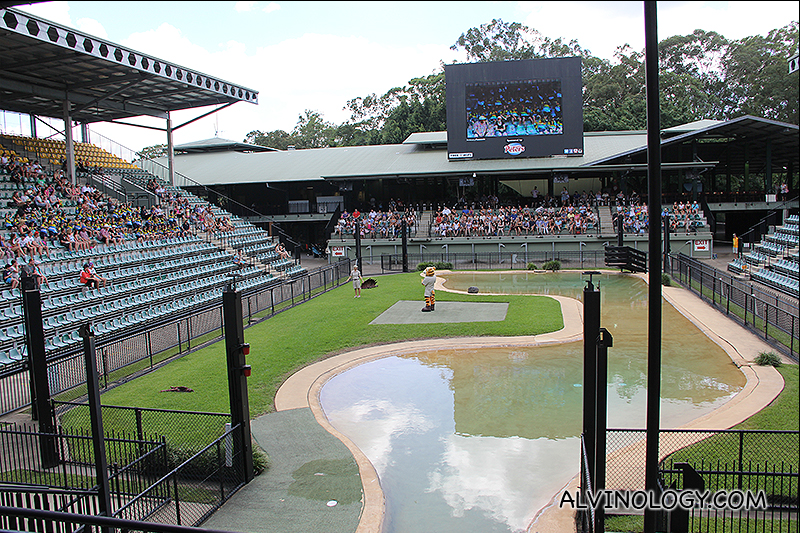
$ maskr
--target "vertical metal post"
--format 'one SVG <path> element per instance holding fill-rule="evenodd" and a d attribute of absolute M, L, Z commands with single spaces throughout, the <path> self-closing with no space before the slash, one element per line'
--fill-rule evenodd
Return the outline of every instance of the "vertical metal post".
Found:
<path fill-rule="evenodd" d="M 596 356 L 596 387 L 595 416 L 596 421 L 595 440 L 595 451 L 593 489 L 595 494 L 599 494 L 605 489 L 606 477 L 607 400 L 608 348 L 613 345 L 613 336 L 604 328 L 599 328 L 599 334 L 596 340 L 597 351 Z M 595 511 L 595 532 L 605 532 L 604 524 L 605 514 L 604 506 L 600 505 Z"/>
<path fill-rule="evenodd" d="M 355 238 L 356 258 L 357 263 L 359 272 L 363 275 L 362 261 L 361 244 L 360 225 L 360 221 L 356 220 L 355 223 L 354 234 Z"/>
<path fill-rule="evenodd" d="M 235 280 L 227 284 L 223 293 L 223 310 L 225 339 L 227 358 L 227 368 L 231 417 L 231 422 L 234 427 L 238 425 L 240 430 L 236 432 L 234 440 L 236 452 L 240 453 L 245 483 L 251 481 L 254 476 L 250 422 L 250 416 L 247 386 L 247 377 L 249 370 L 245 358 L 245 346 L 243 330 L 242 301 L 241 292 L 235 289 Z"/>
<path fill-rule="evenodd" d="M 98 490 L 98 496 L 99 514 L 105 516 L 111 516 L 110 484 L 108 477 L 108 467 L 101 408 L 94 335 L 91 329 L 91 324 L 87 322 L 79 327 L 79 332 L 83 340 L 88 402 L 91 421 L 92 437 L 94 452 L 96 479 Z M 109 528 L 101 528 L 101 530 L 107 532 Z"/>
<path fill-rule="evenodd" d="M 55 423 L 50 404 L 50 386 L 48 378 L 48 366 L 46 358 L 41 303 L 41 294 L 36 284 L 35 277 L 22 276 L 22 286 L 24 321 L 26 340 L 30 362 L 32 405 L 32 420 L 38 420 L 39 442 L 42 466 L 49 468 L 58 465 L 58 456 L 55 437 Z"/>
<path fill-rule="evenodd" d="M 593 284 L 592 275 L 599 275 L 599 272 L 584 272 L 585 275 L 590 275 L 583 293 L 584 309 L 584 357 L 583 396 L 583 433 L 586 446 L 587 457 L 589 464 L 589 475 L 594 487 L 594 470 L 596 417 L 595 404 L 597 393 L 596 359 L 597 353 L 597 348 L 596 344 L 600 327 L 600 293 Z"/>
<path fill-rule="evenodd" d="M 409 272 L 408 259 L 407 225 L 405 218 L 403 218 L 401 223 L 402 233 L 402 266 L 403 272 Z"/>
<path fill-rule="evenodd" d="M 661 263 L 658 257 L 661 247 L 660 227 L 652 223 L 649 228 L 648 363 L 647 388 L 645 473 L 645 489 L 654 493 L 658 492 L 658 457 L 660 422 L 661 340 L 662 329 L 661 320 L 662 316 Z M 647 117 L 648 213 L 660 213 L 662 189 L 661 180 L 660 121 L 658 60 L 657 3 L 653 0 L 647 0 L 644 4 L 646 101 Z M 656 533 L 657 511 L 645 508 L 644 519 L 644 533 Z"/>

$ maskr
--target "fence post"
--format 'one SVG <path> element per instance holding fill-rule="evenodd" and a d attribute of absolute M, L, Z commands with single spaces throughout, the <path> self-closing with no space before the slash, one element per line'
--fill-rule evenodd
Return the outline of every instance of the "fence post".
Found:
<path fill-rule="evenodd" d="M 244 342 L 241 296 L 241 292 L 235 289 L 235 281 L 230 281 L 223 292 L 224 326 L 226 351 L 227 355 L 227 370 L 231 419 L 231 424 L 238 427 L 235 438 L 236 452 L 241 453 L 242 469 L 246 483 L 252 480 L 254 476 L 250 422 L 250 415 L 247 384 L 247 378 L 250 374 L 250 366 L 246 364 L 246 357 L 249 353 L 249 344 Z"/>
<path fill-rule="evenodd" d="M 79 327 L 79 332 L 83 340 L 87 386 L 88 403 L 91 419 L 92 439 L 94 451 L 96 482 L 98 489 L 98 496 L 99 514 L 106 516 L 111 516 L 110 486 L 108 476 L 108 468 L 100 399 L 94 335 L 91 329 L 91 324 L 87 322 Z M 108 527 L 103 527 L 101 531 L 108 532 Z"/>
<path fill-rule="evenodd" d="M 743 462 L 743 451 L 744 431 L 739 430 L 739 440 L 738 463 L 738 467 L 739 473 L 738 478 L 738 482 L 737 486 L 740 491 L 742 489 L 743 467 L 742 460 Z"/>

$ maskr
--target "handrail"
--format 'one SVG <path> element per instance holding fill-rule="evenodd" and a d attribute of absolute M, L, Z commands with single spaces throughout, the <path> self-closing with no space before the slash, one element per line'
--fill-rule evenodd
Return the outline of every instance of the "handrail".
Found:
<path fill-rule="evenodd" d="M 261 217 L 267 219 L 270 223 L 277 231 L 282 240 L 296 247 L 302 243 L 296 241 L 287 233 L 283 230 L 280 226 L 272 217 L 263 214 L 217 191 L 212 191 L 218 197 L 226 199 L 230 204 L 234 204 L 250 212 L 254 214 L 253 216 Z M 169 168 L 152 159 L 140 159 L 135 162 L 144 170 L 166 181 L 168 180 L 168 175 L 163 172 L 168 172 Z M 175 175 L 188 182 L 207 191 L 211 191 L 210 188 L 175 170 Z M 159 173 L 144 167 L 151 166 L 158 169 Z"/>
<path fill-rule="evenodd" d="M 156 533 L 197 533 L 198 529 L 194 527 L 182 526 L 100 516 L 96 516 L 34 509 L 0 506 L 0 516 L 12 516 L 22 518 L 34 518 L 56 523 L 67 523 L 110 527 L 115 529 Z M 231 533 L 231 531 L 202 528 L 203 533 Z"/>

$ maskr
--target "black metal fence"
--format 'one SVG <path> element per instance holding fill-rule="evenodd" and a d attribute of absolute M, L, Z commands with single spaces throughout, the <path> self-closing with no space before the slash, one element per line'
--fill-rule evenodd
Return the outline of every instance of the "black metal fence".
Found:
<path fill-rule="evenodd" d="M 233 445 L 237 427 L 231 427 L 230 415 L 222 414 L 103 406 L 104 424 L 107 428 L 105 442 L 110 492 L 111 516 L 121 519 L 179 525 L 198 526 L 246 483 L 240 446 Z M 94 456 L 94 440 L 84 427 L 88 427 L 88 405 L 59 402 L 55 407 L 59 419 L 58 430 L 51 434 L 43 433 L 33 426 L 13 425 L 0 428 L 0 505 L 24 509 L 36 509 L 85 515 L 99 514 L 101 509 Z M 81 522 L 37 518 L 30 513 L 0 514 L 0 528 L 28 531 L 73 531 Z M 56 449 L 56 466 L 48 467 L 49 459 L 43 460 L 43 449 Z M 157 434 L 166 428 L 166 434 Z M 50 442 L 42 447 L 43 440 Z"/>
<path fill-rule="evenodd" d="M 522 250 L 517 252 L 508 252 L 504 251 L 472 253 L 457 252 L 429 253 L 425 252 L 421 253 L 408 254 L 408 261 L 409 269 L 415 271 L 418 263 L 433 262 L 450 263 L 453 269 L 460 270 L 494 270 L 498 269 L 519 270 L 525 270 L 530 266 L 540 270 L 548 261 L 559 261 L 561 269 L 588 269 L 605 268 L 604 250 L 586 251 L 529 251 Z M 380 256 L 382 273 L 402 271 L 403 259 L 401 254 L 388 254 Z"/>
<path fill-rule="evenodd" d="M 793 302 L 786 298 L 760 290 L 752 285 L 736 278 L 727 272 L 718 270 L 702 262 L 681 254 L 669 257 L 669 273 L 676 281 L 731 318 L 762 337 L 778 350 L 797 361 L 800 348 L 800 314 L 797 303 Z"/>
<path fill-rule="evenodd" d="M 642 515 L 644 507 L 653 508 L 658 512 L 659 531 L 722 532 L 743 531 L 798 532 L 798 483 L 800 479 L 800 431 L 736 430 L 698 430 L 662 429 L 659 434 L 659 476 L 661 495 L 645 495 L 645 429 L 609 429 L 607 433 L 606 496 L 601 502 L 606 512 L 606 531 L 617 531 L 620 526 L 614 520 Z M 581 531 L 594 531 L 594 509 L 585 507 L 578 512 L 577 523 Z M 642 531 L 628 521 L 625 531 Z"/>
<path fill-rule="evenodd" d="M 117 381 L 135 373 L 158 365 L 168 358 L 187 353 L 199 345 L 221 338 L 223 324 L 221 298 L 169 316 L 155 323 L 134 324 L 110 335 L 95 335 L 100 385 L 105 389 Z M 246 325 L 254 324 L 336 287 L 350 274 L 351 260 L 345 260 L 289 278 L 283 278 L 270 285 L 243 291 L 243 315 Z M 86 381 L 82 345 L 78 343 L 61 351 L 48 360 L 48 376 L 51 394 L 54 396 L 74 390 L 76 397 L 81 395 L 79 389 Z M 30 405 L 30 386 L 28 360 L 24 359 L 16 364 L 4 366 L 0 372 L 0 416 Z"/>

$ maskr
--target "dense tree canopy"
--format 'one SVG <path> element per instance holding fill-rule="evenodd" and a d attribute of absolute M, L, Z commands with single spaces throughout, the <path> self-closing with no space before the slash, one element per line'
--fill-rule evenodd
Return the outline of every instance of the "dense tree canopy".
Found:
<path fill-rule="evenodd" d="M 661 125 L 667 127 L 702 119 L 724 120 L 747 114 L 798 124 L 798 74 L 788 74 L 787 60 L 798 48 L 798 23 L 794 21 L 763 36 L 758 35 L 730 42 L 720 34 L 699 29 L 688 35 L 668 37 L 659 43 Z M 450 48 L 464 51 L 471 62 L 582 56 L 584 130 L 591 131 L 642 129 L 646 127 L 644 67 L 644 53 L 625 44 L 618 47 L 613 60 L 595 57 L 575 40 L 551 39 L 522 24 L 495 19 L 463 33 Z M 415 132 L 446 130 L 445 84 L 443 64 L 438 73 L 410 80 L 406 86 L 392 88 L 381 96 L 374 94 L 351 99 L 345 106 L 351 117 L 338 127 L 325 121 L 319 112 L 306 110 L 291 133 L 278 130 L 270 132 L 253 130 L 244 141 L 283 149 L 293 144 L 296 148 L 399 143 Z"/>

